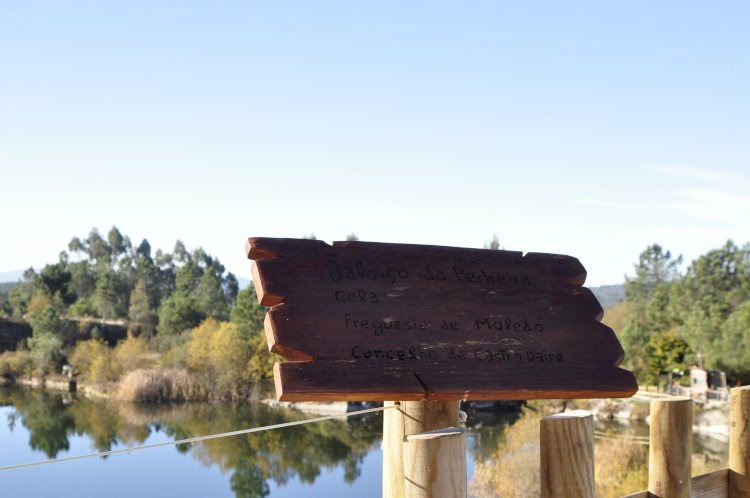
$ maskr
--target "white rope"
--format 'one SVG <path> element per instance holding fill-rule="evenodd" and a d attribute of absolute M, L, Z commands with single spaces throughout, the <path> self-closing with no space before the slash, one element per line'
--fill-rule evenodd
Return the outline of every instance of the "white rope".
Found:
<path fill-rule="evenodd" d="M 0 472 L 19 469 L 86 459 L 133 452 L 143 450 L 176 445 L 199 442 L 208 440 L 283 428 L 288 427 L 324 421 L 333 419 L 376 412 L 399 407 L 398 405 L 387 406 L 325 416 L 309 419 L 241 430 L 216 434 L 194 437 L 178 440 L 133 447 L 121 449 L 61 458 L 13 465 L 0 467 Z"/>

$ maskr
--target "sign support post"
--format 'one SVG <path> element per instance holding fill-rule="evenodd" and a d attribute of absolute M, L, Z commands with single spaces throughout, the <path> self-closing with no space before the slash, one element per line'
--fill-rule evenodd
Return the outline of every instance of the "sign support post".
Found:
<path fill-rule="evenodd" d="M 459 422 L 459 401 L 405 401 L 398 403 L 398 409 L 384 411 L 383 442 L 383 498 L 465 498 L 467 494 L 466 433 L 457 427 Z M 386 401 L 386 405 L 395 403 Z"/>

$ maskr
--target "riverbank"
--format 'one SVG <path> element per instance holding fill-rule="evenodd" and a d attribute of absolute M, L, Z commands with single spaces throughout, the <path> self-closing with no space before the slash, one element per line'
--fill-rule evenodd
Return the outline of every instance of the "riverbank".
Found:
<path fill-rule="evenodd" d="M 597 420 L 604 422 L 610 421 L 626 425 L 632 423 L 643 422 L 650 426 L 650 403 L 653 398 L 668 395 L 655 395 L 649 392 L 647 396 L 638 394 L 631 398 L 591 400 L 588 410 L 592 413 Z M 729 410 L 730 406 L 728 402 L 713 401 L 709 404 L 701 405 L 694 402 L 693 419 L 693 432 L 715 439 L 722 442 L 727 442 L 729 437 Z"/>
<path fill-rule="evenodd" d="M 0 377 L 0 385 L 11 387 L 15 385 L 35 389 L 40 389 L 72 393 L 76 393 L 92 399 L 110 399 L 112 394 L 94 386 L 81 384 L 74 378 L 70 378 L 62 376 L 53 376 L 43 377 L 26 376 L 9 379 L 4 377 Z"/>
<path fill-rule="evenodd" d="M 87 383 L 77 377 L 68 377 L 60 375 L 36 376 L 16 376 L 0 377 L 0 385 L 11 386 L 15 385 L 38 389 L 66 392 L 74 392 L 85 397 L 95 399 L 106 399 L 146 404 L 151 403 L 170 403 L 216 401 L 262 401 L 267 398 L 270 387 L 262 382 L 257 382 L 249 386 L 244 395 L 231 398 L 212 397 L 188 372 L 182 369 L 155 368 L 151 369 L 137 369 L 124 375 L 120 380 L 103 384 Z"/>

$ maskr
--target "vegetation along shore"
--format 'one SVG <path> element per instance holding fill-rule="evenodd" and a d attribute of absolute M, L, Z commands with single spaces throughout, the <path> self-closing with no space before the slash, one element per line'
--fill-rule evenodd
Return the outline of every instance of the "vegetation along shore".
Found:
<path fill-rule="evenodd" d="M 66 364 L 73 367 L 68 373 L 88 392 L 132 401 L 177 401 L 219 399 L 245 399 L 260 395 L 258 386 L 266 383 L 276 358 L 268 351 L 263 330 L 264 308 L 259 305 L 252 285 L 240 290 L 239 280 L 216 259 L 200 248 L 189 250 L 178 240 L 172 252 L 153 251 L 147 239 L 135 244 L 114 226 L 104 237 L 96 228 L 85 237 L 73 237 L 57 261 L 37 271 L 27 270 L 21 281 L 0 287 L 0 377 L 6 382 L 23 379 L 67 382 L 61 375 Z M 624 367 L 632 369 L 642 385 L 665 384 L 670 373 L 683 371 L 693 365 L 722 370 L 732 384 L 750 382 L 750 244 L 739 246 L 731 241 L 701 256 L 682 270 L 682 258 L 657 245 L 648 246 L 639 257 L 632 277 L 625 277 L 624 299 L 608 301 L 603 321 L 616 331 L 625 351 Z M 604 289 L 613 295 L 617 289 Z"/>
<path fill-rule="evenodd" d="M 71 365 L 76 382 L 92 392 L 132 401 L 173 401 L 248 398 L 258 394 L 257 386 L 270 376 L 274 357 L 267 349 L 262 329 L 264 310 L 258 303 L 252 285 L 240 291 L 237 278 L 216 259 L 200 248 L 189 251 L 179 240 L 172 252 L 152 251 L 147 239 L 135 245 L 114 226 L 104 237 L 95 228 L 84 238 L 74 237 L 56 262 L 38 271 L 28 270 L 21 281 L 0 294 L 2 316 L 0 322 L 0 376 L 10 383 L 16 379 L 50 379 L 61 375 L 64 365 Z"/>

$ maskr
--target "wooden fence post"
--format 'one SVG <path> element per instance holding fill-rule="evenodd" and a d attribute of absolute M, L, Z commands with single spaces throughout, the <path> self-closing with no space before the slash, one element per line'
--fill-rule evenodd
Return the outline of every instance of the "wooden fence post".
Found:
<path fill-rule="evenodd" d="M 383 498 L 406 498 L 403 460 L 404 428 L 403 413 L 398 409 L 384 410 L 383 429 L 383 471 L 382 480 Z M 384 406 L 392 406 L 398 402 L 384 402 Z"/>
<path fill-rule="evenodd" d="M 398 410 L 386 410 L 384 420 L 383 468 L 383 497 L 388 498 L 467 498 L 466 436 L 463 430 L 457 428 L 459 421 L 459 401 L 406 401 L 401 403 Z M 431 432 L 449 428 L 453 429 L 446 432 Z"/>
<path fill-rule="evenodd" d="M 594 467 L 594 440 L 593 417 L 588 411 L 576 410 L 542 418 L 540 426 L 541 498 L 593 498 L 595 494 Z"/>
<path fill-rule="evenodd" d="M 731 389 L 730 426 L 729 457 L 729 497 L 750 497 L 750 385 Z"/>
<path fill-rule="evenodd" d="M 651 421 L 650 430 L 649 473 L 648 492 L 656 498 L 689 498 L 691 490 L 692 428 L 693 423 L 692 400 L 684 396 L 664 399 L 651 401 L 650 414 Z"/>

